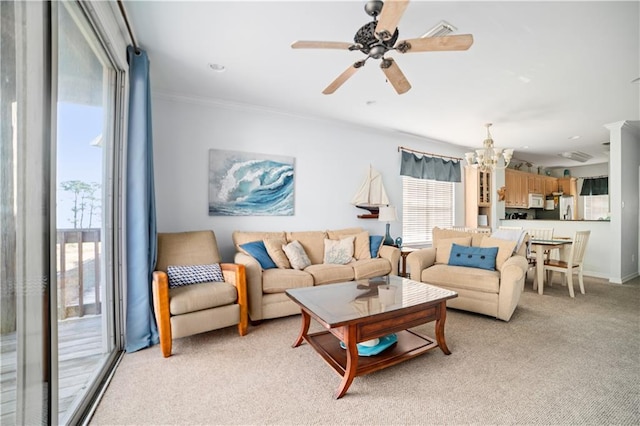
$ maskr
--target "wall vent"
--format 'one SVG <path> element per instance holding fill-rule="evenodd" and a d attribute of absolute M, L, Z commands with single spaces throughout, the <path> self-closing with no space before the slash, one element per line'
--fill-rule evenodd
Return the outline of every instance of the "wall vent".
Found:
<path fill-rule="evenodd" d="M 458 29 L 446 21 L 442 21 L 436 25 L 436 26 L 429 30 L 421 36 L 421 38 L 432 37 L 440 37 L 448 35 L 457 30 Z"/>
<path fill-rule="evenodd" d="M 585 162 L 590 159 L 594 157 L 590 155 L 583 152 L 577 151 L 568 151 L 558 154 L 559 156 L 579 162 Z"/>

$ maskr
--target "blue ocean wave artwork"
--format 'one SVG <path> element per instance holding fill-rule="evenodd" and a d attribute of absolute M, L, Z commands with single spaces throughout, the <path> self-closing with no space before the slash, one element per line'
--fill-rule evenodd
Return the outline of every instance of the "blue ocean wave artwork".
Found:
<path fill-rule="evenodd" d="M 209 153 L 209 215 L 219 216 L 286 215 L 294 215 L 294 157 L 277 156 L 212 149 Z"/>

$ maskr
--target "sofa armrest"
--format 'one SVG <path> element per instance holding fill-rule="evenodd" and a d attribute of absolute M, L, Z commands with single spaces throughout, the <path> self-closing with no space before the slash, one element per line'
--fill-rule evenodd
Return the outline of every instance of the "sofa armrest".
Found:
<path fill-rule="evenodd" d="M 166 273 L 162 271 L 154 271 L 152 275 L 152 288 L 153 302 L 161 349 L 163 356 L 168 358 L 171 354 L 172 348 L 172 336 L 170 320 L 169 297 L 168 277 Z"/>
<path fill-rule="evenodd" d="M 248 303 L 246 277 L 246 269 L 244 265 L 232 263 L 221 263 L 220 266 L 224 276 L 225 281 L 235 286 L 237 290 L 238 298 L 237 302 L 240 308 L 239 334 L 242 336 L 246 335 L 248 326 Z"/>
<path fill-rule="evenodd" d="M 501 269 L 500 287 L 499 294 L 499 301 L 498 318 L 505 321 L 509 321 L 518 303 L 524 288 L 524 283 L 528 267 L 528 263 L 525 257 L 520 255 L 515 255 L 506 260 Z"/>
<path fill-rule="evenodd" d="M 421 281 L 421 274 L 423 270 L 435 264 L 436 254 L 436 249 L 432 247 L 430 248 L 426 248 L 414 251 L 407 255 L 406 260 L 406 265 L 412 279 L 416 281 Z"/>
<path fill-rule="evenodd" d="M 387 259 L 391 264 L 391 271 L 388 275 L 398 275 L 398 271 L 400 256 L 400 250 L 399 248 L 387 245 L 382 245 L 379 250 L 379 254 L 381 258 Z"/>
<path fill-rule="evenodd" d="M 263 293 L 262 288 L 262 267 L 255 258 L 246 254 L 240 252 L 236 252 L 234 260 L 236 264 L 244 265 L 245 269 L 248 310 L 248 315 L 252 320 L 257 321 L 262 319 L 262 297 Z"/>

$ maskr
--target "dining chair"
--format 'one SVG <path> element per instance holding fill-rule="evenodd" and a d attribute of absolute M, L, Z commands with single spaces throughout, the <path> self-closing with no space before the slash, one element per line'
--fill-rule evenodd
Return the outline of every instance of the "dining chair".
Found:
<path fill-rule="evenodd" d="M 552 240 L 553 236 L 554 228 L 527 228 L 526 230 L 529 235 L 531 239 L 548 240 Z M 535 250 L 530 250 L 527 256 L 527 258 L 529 265 L 529 270 L 535 270 L 536 266 L 536 254 Z M 548 260 L 550 257 L 550 252 L 546 253 Z"/>
<path fill-rule="evenodd" d="M 586 248 L 590 235 L 590 231 L 577 231 L 574 235 L 571 245 L 569 249 L 569 254 L 566 260 L 549 259 L 545 261 L 544 270 L 550 272 L 548 282 L 552 283 L 554 271 L 563 273 L 563 286 L 567 281 L 568 283 L 570 297 L 574 298 L 573 279 L 573 273 L 577 271 L 580 289 L 581 294 L 585 294 L 583 278 L 583 261 Z"/>

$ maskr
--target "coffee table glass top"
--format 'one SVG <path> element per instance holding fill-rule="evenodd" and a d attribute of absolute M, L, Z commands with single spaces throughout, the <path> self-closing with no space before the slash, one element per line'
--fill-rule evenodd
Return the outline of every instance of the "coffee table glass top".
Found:
<path fill-rule="evenodd" d="M 453 298 L 457 296 L 456 292 L 444 289 L 431 285 L 396 276 L 385 276 L 348 282 L 292 289 L 286 291 L 289 297 L 321 319 L 327 324 L 331 325 L 414 306 Z"/>

